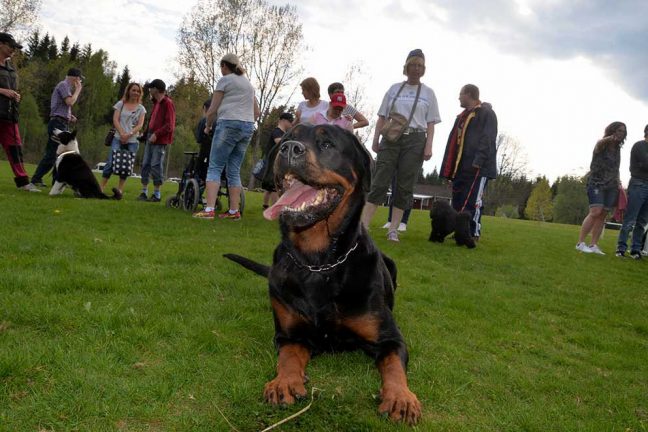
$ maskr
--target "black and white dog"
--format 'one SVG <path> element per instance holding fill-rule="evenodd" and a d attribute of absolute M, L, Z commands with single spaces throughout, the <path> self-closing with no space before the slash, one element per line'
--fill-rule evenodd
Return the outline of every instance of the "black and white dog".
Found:
<path fill-rule="evenodd" d="M 476 244 L 471 234 L 470 226 L 471 216 L 469 212 L 458 212 L 446 201 L 435 201 L 430 211 L 431 225 L 432 229 L 430 234 L 429 241 L 442 243 L 446 236 L 454 232 L 454 238 L 457 245 L 461 246 L 465 245 L 468 248 L 475 248 Z"/>
<path fill-rule="evenodd" d="M 55 182 L 49 193 L 50 196 L 58 195 L 62 193 L 66 186 L 70 186 L 75 192 L 76 196 L 83 198 L 112 199 L 120 200 L 122 196 L 121 192 L 116 188 L 112 188 L 113 196 L 106 195 L 101 190 L 98 182 L 88 165 L 79 153 L 78 143 L 76 139 L 76 131 L 70 132 L 54 129 L 54 139 L 60 143 L 57 149 L 57 158 L 55 164 Z"/>

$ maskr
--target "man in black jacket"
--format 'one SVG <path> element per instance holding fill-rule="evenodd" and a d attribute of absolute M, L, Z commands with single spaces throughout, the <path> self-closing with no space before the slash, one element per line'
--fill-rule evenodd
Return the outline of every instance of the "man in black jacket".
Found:
<path fill-rule="evenodd" d="M 642 259 L 641 253 L 643 237 L 648 221 L 648 124 L 644 130 L 644 139 L 634 144 L 631 152 L 630 167 L 631 177 L 627 190 L 628 202 L 622 225 L 618 238 L 616 256 L 620 257 L 624 257 L 627 249 L 627 238 L 631 230 L 633 231 L 630 257 L 634 259 Z"/>
<path fill-rule="evenodd" d="M 471 213 L 471 233 L 477 240 L 481 234 L 482 197 L 489 179 L 495 179 L 497 175 L 496 159 L 497 118 L 490 104 L 480 102 L 478 87 L 472 84 L 468 84 L 461 88 L 459 96 L 460 105 L 465 110 L 458 115 L 450 134 L 444 156 L 441 169 L 440 176 L 449 180 L 452 185 L 452 207 L 458 211 L 467 211 Z"/>

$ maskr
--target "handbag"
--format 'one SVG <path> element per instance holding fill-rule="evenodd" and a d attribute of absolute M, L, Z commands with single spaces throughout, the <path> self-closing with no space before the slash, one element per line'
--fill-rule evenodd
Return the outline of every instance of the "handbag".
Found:
<path fill-rule="evenodd" d="M 263 180 L 266 164 L 266 159 L 261 159 L 257 161 L 252 170 L 253 175 L 257 180 L 261 181 Z"/>
<path fill-rule="evenodd" d="M 403 134 L 407 128 L 413 117 L 418 101 L 421 89 L 421 84 L 419 83 L 415 100 L 410 114 L 409 119 L 403 115 L 394 111 L 394 106 L 397 99 L 405 85 L 407 82 L 403 82 L 396 95 L 392 103 L 387 121 L 381 130 L 381 134 L 388 142 L 396 142 Z"/>
<path fill-rule="evenodd" d="M 104 145 L 110 147 L 114 138 L 116 133 L 116 130 L 113 126 L 108 132 L 105 138 L 104 139 Z"/>
<path fill-rule="evenodd" d="M 135 157 L 136 156 L 127 149 L 121 147 L 112 151 L 112 170 L 115 175 L 124 176 L 129 176 L 132 174 Z"/>
<path fill-rule="evenodd" d="M 116 128 L 112 127 L 107 133 L 106 137 L 104 139 L 104 145 L 110 147 L 115 136 L 116 132 Z M 120 109 L 119 113 L 119 117 L 121 117 L 121 113 L 123 108 L 123 103 Z"/>

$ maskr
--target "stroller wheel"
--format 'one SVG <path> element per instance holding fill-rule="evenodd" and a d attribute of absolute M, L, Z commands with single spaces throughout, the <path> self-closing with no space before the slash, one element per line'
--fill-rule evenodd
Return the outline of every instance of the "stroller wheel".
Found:
<path fill-rule="evenodd" d="M 166 199 L 166 207 L 171 208 L 179 208 L 180 206 L 180 201 L 178 197 L 176 196 L 172 196 Z"/>
<path fill-rule="evenodd" d="M 200 201 L 200 193 L 199 184 L 197 180 L 192 178 L 187 181 L 184 188 L 182 196 L 182 206 L 184 210 L 191 212 L 195 211 Z"/>

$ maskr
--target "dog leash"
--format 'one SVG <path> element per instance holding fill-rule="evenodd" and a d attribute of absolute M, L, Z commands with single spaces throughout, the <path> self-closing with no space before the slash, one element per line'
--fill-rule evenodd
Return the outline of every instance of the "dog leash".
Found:
<path fill-rule="evenodd" d="M 477 179 L 479 176 L 480 169 L 478 168 L 473 181 L 470 189 L 466 199 L 460 211 L 458 212 L 463 212 L 465 208 L 474 189 L 475 184 Z"/>
<path fill-rule="evenodd" d="M 334 268 L 345 262 L 352 251 L 353 252 L 357 247 L 359 242 L 356 242 L 353 247 L 349 249 L 349 250 L 344 256 L 339 258 L 334 264 L 314 265 L 308 265 L 300 263 L 292 254 L 288 253 L 287 254 L 295 263 L 298 267 L 302 268 L 306 268 L 312 272 L 320 272 L 332 270 Z"/>

